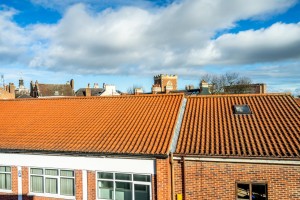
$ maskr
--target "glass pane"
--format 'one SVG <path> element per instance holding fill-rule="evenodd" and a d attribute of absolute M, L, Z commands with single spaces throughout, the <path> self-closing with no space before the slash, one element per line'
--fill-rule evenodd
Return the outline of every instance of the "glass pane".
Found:
<path fill-rule="evenodd" d="M 115 190 L 116 196 L 116 200 L 131 200 L 132 198 L 132 196 L 131 183 L 125 182 L 116 182 L 116 192 Z"/>
<path fill-rule="evenodd" d="M 42 175 L 43 175 L 43 169 L 37 168 L 31 168 L 31 174 Z"/>
<path fill-rule="evenodd" d="M 7 172 L 11 172 L 11 167 L 5 167 L 5 171 Z"/>
<path fill-rule="evenodd" d="M 60 193 L 61 195 L 74 196 L 74 179 L 72 178 L 61 178 L 60 185 Z"/>
<path fill-rule="evenodd" d="M 135 199 L 151 200 L 150 199 L 150 187 L 149 185 L 145 185 L 135 184 L 134 187 Z"/>
<path fill-rule="evenodd" d="M 46 169 L 45 172 L 46 176 L 47 175 L 57 176 L 58 174 L 58 170 L 54 169 Z"/>
<path fill-rule="evenodd" d="M 0 189 L 11 190 L 11 174 L 0 173 Z"/>
<path fill-rule="evenodd" d="M 113 182 L 111 181 L 98 181 L 98 198 L 105 199 L 113 199 L 113 195 L 114 189 Z"/>
<path fill-rule="evenodd" d="M 113 179 L 113 173 L 99 172 L 98 173 L 98 178 L 101 179 Z"/>
<path fill-rule="evenodd" d="M 115 179 L 122 180 L 132 180 L 131 174 L 127 174 L 118 173 L 114 174 L 117 176 L 116 177 Z"/>
<path fill-rule="evenodd" d="M 249 200 L 250 198 L 249 193 L 250 191 L 249 184 L 237 184 L 237 199 L 240 200 L 248 199 Z"/>
<path fill-rule="evenodd" d="M 43 193 L 43 177 L 37 176 L 31 176 L 31 192 L 42 193 Z"/>
<path fill-rule="evenodd" d="M 0 166 L 0 172 L 6 172 L 6 167 L 2 166 Z"/>
<path fill-rule="evenodd" d="M 150 182 L 150 175 L 140 175 L 134 174 L 133 177 L 134 177 L 134 181 L 137 181 Z"/>
<path fill-rule="evenodd" d="M 5 174 L 0 174 L 0 189 L 5 189 L 5 186 L 6 178 Z"/>
<path fill-rule="evenodd" d="M 46 193 L 57 194 L 58 192 L 57 193 L 58 182 L 56 178 L 46 178 L 45 187 Z"/>
<path fill-rule="evenodd" d="M 252 199 L 259 200 L 266 200 L 267 198 L 267 186 L 264 184 L 252 184 Z"/>
<path fill-rule="evenodd" d="M 6 174 L 6 185 L 5 183 L 6 187 L 5 189 L 10 190 L 11 190 L 11 174 Z"/>
<path fill-rule="evenodd" d="M 61 176 L 72 177 L 74 177 L 74 171 L 70 170 L 61 170 L 60 172 Z"/>

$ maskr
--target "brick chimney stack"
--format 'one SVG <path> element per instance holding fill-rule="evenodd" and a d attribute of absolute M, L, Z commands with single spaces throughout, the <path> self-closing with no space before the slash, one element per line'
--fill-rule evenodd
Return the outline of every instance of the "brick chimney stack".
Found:
<path fill-rule="evenodd" d="M 74 90 L 74 79 L 71 79 L 70 81 L 70 85 L 73 90 Z"/>
<path fill-rule="evenodd" d="M 15 92 L 15 88 L 14 83 L 9 83 L 9 85 L 8 89 L 9 93 L 14 94 Z"/>
<path fill-rule="evenodd" d="M 143 93 L 143 89 L 141 88 L 134 88 L 134 94 L 137 95 L 142 94 Z"/>
<path fill-rule="evenodd" d="M 86 97 L 90 97 L 91 96 L 91 92 L 90 83 L 88 83 L 88 85 L 86 89 L 85 90 L 85 95 Z"/>

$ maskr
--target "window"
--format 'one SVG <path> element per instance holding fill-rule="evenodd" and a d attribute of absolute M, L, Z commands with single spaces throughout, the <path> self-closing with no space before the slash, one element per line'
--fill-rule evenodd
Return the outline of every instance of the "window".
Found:
<path fill-rule="evenodd" d="M 267 184 L 261 183 L 250 183 L 252 184 L 246 183 L 238 183 L 237 186 L 237 200 L 267 200 Z"/>
<path fill-rule="evenodd" d="M 50 169 L 38 168 L 31 168 L 30 171 L 30 191 L 34 193 L 42 193 L 55 195 L 74 196 L 75 194 L 74 175 L 74 171 L 72 170 Z"/>
<path fill-rule="evenodd" d="M 11 167 L 7 166 L 0 166 L 0 189 L 7 190 L 11 190 Z"/>
<path fill-rule="evenodd" d="M 97 199 L 114 200 L 151 200 L 151 176 L 149 175 L 136 174 L 126 173 L 104 172 L 97 172 L 97 188 L 98 186 L 97 195 Z"/>
<path fill-rule="evenodd" d="M 234 105 L 234 114 L 251 114 L 251 111 L 249 106 L 247 105 Z"/>

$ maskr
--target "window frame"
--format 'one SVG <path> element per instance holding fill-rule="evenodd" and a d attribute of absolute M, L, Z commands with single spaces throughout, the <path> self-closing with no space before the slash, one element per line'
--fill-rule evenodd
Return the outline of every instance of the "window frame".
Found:
<path fill-rule="evenodd" d="M 98 181 L 104 180 L 102 181 L 109 181 L 113 182 L 113 200 L 115 200 L 116 196 L 116 182 L 121 182 L 130 183 L 131 185 L 131 190 L 132 200 L 136 200 L 135 197 L 135 185 L 144 185 L 149 186 L 149 199 L 152 200 L 152 176 L 151 174 L 139 173 L 125 172 L 107 171 L 96 171 L 95 175 L 96 183 L 96 200 L 110 200 L 108 199 L 103 199 L 99 198 L 99 194 L 98 193 L 99 190 Z M 140 175 L 149 176 L 150 178 L 150 180 L 146 182 L 147 181 L 134 181 L 134 175 Z M 107 173 L 111 173 L 113 174 L 113 178 L 112 179 L 98 178 L 98 173 L 102 173 L 101 172 Z M 130 174 L 131 178 L 131 180 L 124 180 L 116 179 L 116 174 Z"/>
<path fill-rule="evenodd" d="M 266 200 L 268 200 L 268 182 L 257 182 L 253 181 L 255 182 L 236 182 L 235 187 L 235 199 L 238 200 L 238 184 L 248 184 L 249 186 L 249 195 L 250 193 L 249 198 L 250 196 L 249 200 L 252 200 L 252 185 L 265 185 L 266 189 Z"/>
<path fill-rule="evenodd" d="M 0 171 L 0 174 L 6 174 L 4 175 L 10 174 L 10 189 L 5 188 L 3 189 L 0 188 L 1 193 L 2 192 L 11 193 L 12 191 L 12 166 L 4 165 L 0 165 L 0 167 L 9 167 L 10 168 L 10 172 L 5 172 L 7 171 L 3 172 Z"/>
<path fill-rule="evenodd" d="M 233 105 L 233 110 L 235 115 L 251 115 L 252 113 L 250 106 L 247 104 L 237 104 Z M 240 108 L 244 107 L 248 107 L 246 108 L 250 111 L 248 112 L 238 111 L 238 107 L 242 107 Z"/>
<path fill-rule="evenodd" d="M 53 198 L 59 198 L 70 199 L 74 199 L 76 196 L 76 181 L 75 170 L 73 169 L 67 169 L 48 167 L 29 167 L 28 170 L 28 188 L 29 194 L 32 194 L 36 196 L 41 196 Z M 67 195 L 61 194 L 61 178 L 68 178 L 73 179 L 73 187 L 74 195 L 71 196 Z M 42 193 L 36 192 L 31 191 L 31 176 L 39 176 L 43 178 L 43 189 L 42 187 L 43 192 Z M 56 194 L 52 193 L 47 193 L 46 190 L 46 178 L 55 178 L 57 181 L 57 192 Z M 61 176 L 61 171 L 65 171 L 64 170 L 73 172 L 73 177 L 71 177 Z M 41 175 L 32 174 L 31 171 L 31 169 L 41 169 L 43 170 L 43 174 Z M 58 171 L 58 175 L 46 175 L 46 170 L 56 170 Z"/>

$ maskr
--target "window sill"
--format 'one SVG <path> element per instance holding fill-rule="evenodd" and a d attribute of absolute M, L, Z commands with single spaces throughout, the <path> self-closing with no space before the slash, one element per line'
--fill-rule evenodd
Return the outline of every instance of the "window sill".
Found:
<path fill-rule="evenodd" d="M 35 196 L 44 197 L 55 198 L 66 199 L 70 200 L 74 200 L 76 199 L 75 196 L 68 196 L 58 195 L 52 194 L 54 195 L 49 194 L 39 193 L 28 193 L 28 196 Z"/>
<path fill-rule="evenodd" d="M 13 193 L 12 190 L 10 190 L 0 189 L 0 193 Z"/>

